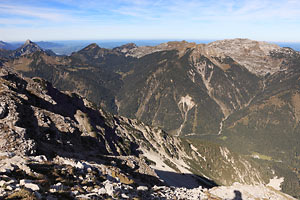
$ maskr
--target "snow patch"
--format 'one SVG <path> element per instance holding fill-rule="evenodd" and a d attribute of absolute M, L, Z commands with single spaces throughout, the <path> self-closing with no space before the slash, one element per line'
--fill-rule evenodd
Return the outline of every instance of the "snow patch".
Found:
<path fill-rule="evenodd" d="M 251 156 L 256 159 L 260 159 L 259 155 L 255 154 Z"/>
<path fill-rule="evenodd" d="M 182 116 L 184 120 L 177 132 L 177 136 L 179 136 L 187 120 L 187 116 L 189 111 L 195 106 L 195 103 L 189 95 L 184 96 L 186 97 L 181 97 L 180 101 L 178 103 L 178 107 L 182 114 Z"/>
<path fill-rule="evenodd" d="M 193 83 L 195 83 L 195 74 L 196 74 L 191 68 L 188 72 L 188 76 L 189 76 Z"/>
<path fill-rule="evenodd" d="M 199 157 L 201 157 L 206 163 L 206 157 L 201 155 L 198 151 L 198 149 L 194 146 L 191 144 L 190 146 L 193 151 L 196 152 Z"/>
<path fill-rule="evenodd" d="M 270 179 L 270 182 L 266 185 L 269 186 L 270 186 L 274 188 L 275 189 L 280 191 L 281 189 L 280 185 L 281 187 L 281 185 L 284 181 L 284 177 L 279 178 L 276 176 L 272 179 Z"/>
<path fill-rule="evenodd" d="M 199 184 L 197 180 L 198 178 L 194 175 L 187 169 L 188 167 L 184 161 L 185 160 L 179 159 L 172 159 L 168 156 L 166 155 L 162 155 L 152 151 L 144 151 L 144 156 L 153 161 L 157 164 L 151 166 L 151 168 L 153 168 L 160 179 L 164 182 L 170 186 L 182 187 L 189 188 L 194 188 L 199 186 Z M 176 165 L 176 167 L 180 170 L 180 174 L 166 164 L 165 162 L 164 164 L 164 158 L 168 159 Z"/>
<path fill-rule="evenodd" d="M 286 199 L 294 199 L 294 198 L 288 195 L 271 190 L 263 185 L 259 184 L 260 185 L 244 185 L 239 183 L 235 183 L 231 186 L 223 186 L 215 187 L 209 190 L 210 193 L 222 199 L 250 199 L 248 200 L 263 199 L 281 200 Z"/>
<path fill-rule="evenodd" d="M 191 144 L 190 146 L 192 150 L 197 152 L 198 150 L 196 147 Z"/>
<path fill-rule="evenodd" d="M 219 131 L 217 135 L 221 135 L 223 130 L 224 122 L 226 119 L 227 121 L 228 116 L 227 116 L 223 118 L 220 123 Z"/>
<path fill-rule="evenodd" d="M 193 136 L 197 134 L 195 133 L 190 133 L 188 134 L 184 135 L 186 136 Z"/>
<path fill-rule="evenodd" d="M 166 171 L 171 172 L 176 172 L 175 170 L 171 168 L 167 165 L 164 162 L 164 161 L 160 155 L 152 151 L 144 151 L 144 156 L 153 161 L 157 164 L 153 165 L 151 165 L 152 168 L 158 170 Z"/>
<path fill-rule="evenodd" d="M 188 95 L 184 96 L 186 97 L 181 97 L 180 102 L 179 100 L 178 106 L 182 108 L 182 111 L 186 113 L 187 112 L 192 109 L 195 105 L 195 104 L 192 99 L 193 98 Z"/>
<path fill-rule="evenodd" d="M 220 147 L 220 152 L 223 157 L 227 160 L 228 160 L 230 154 L 229 150 L 225 147 Z"/>

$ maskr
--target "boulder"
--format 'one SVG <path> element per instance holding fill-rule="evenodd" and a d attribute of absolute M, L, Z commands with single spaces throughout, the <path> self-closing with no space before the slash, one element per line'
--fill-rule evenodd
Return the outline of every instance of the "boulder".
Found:
<path fill-rule="evenodd" d="M 137 189 L 139 191 L 147 191 L 148 189 L 148 187 L 146 186 L 138 186 Z"/>
<path fill-rule="evenodd" d="M 30 189 L 34 191 L 39 191 L 40 189 L 39 185 L 32 183 L 27 183 L 23 186 L 26 188 Z"/>

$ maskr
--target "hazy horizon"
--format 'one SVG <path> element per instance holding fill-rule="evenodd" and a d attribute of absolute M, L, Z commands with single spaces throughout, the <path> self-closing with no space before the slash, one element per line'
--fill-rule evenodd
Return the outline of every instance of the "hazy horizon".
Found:
<path fill-rule="evenodd" d="M 71 43 L 76 42 L 80 43 L 85 42 L 131 42 L 160 42 L 179 41 L 183 41 L 199 43 L 203 42 L 206 43 L 212 42 L 220 40 L 235 39 L 248 39 L 253 40 L 255 39 L 247 38 L 234 38 L 214 39 L 79 39 L 65 40 L 61 39 L 48 40 L 44 39 L 38 40 L 33 40 L 29 38 L 24 40 L 2 40 L 0 37 L 0 41 L 1 41 L 9 43 L 23 43 L 27 40 L 29 40 L 33 42 L 54 42 Z M 296 44 L 300 43 L 300 41 L 280 41 L 260 40 L 255 40 L 258 41 L 262 41 L 270 43 L 294 43 Z"/>

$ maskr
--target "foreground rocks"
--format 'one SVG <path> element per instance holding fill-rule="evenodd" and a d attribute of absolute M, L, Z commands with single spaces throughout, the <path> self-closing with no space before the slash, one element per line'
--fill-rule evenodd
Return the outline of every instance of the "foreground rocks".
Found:
<path fill-rule="evenodd" d="M 211 189 L 200 187 L 189 189 L 181 187 L 170 187 L 163 185 L 159 186 L 155 185 L 151 186 L 149 183 L 145 182 L 146 185 L 140 185 L 132 180 L 129 175 L 121 172 L 122 166 L 111 166 L 116 161 L 115 158 L 107 158 L 112 162 L 108 164 L 106 158 L 98 159 L 99 163 L 90 163 L 86 161 L 64 158 L 58 156 L 51 160 L 45 160 L 43 156 L 17 157 L 24 165 L 14 165 L 16 161 L 16 156 L 8 156 L 5 161 L 10 163 L 14 168 L 8 168 L 1 160 L 0 167 L 2 172 L 0 174 L 1 179 L 0 184 L 0 199 L 12 199 L 16 198 L 23 199 L 205 199 L 271 199 L 275 200 L 290 199 L 294 199 L 270 187 L 266 187 L 262 185 L 249 185 L 235 184 L 232 186 L 215 187 Z M 101 162 L 106 162 L 106 164 L 98 164 Z"/>

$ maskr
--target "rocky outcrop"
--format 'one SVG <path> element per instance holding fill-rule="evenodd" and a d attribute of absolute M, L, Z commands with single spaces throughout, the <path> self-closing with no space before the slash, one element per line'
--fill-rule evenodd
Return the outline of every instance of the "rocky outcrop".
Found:
<path fill-rule="evenodd" d="M 12 53 L 12 57 L 19 57 L 21 56 L 30 54 L 37 51 L 43 51 L 38 45 L 33 42 L 29 40 L 27 40 L 22 46 L 17 49 Z"/>
<path fill-rule="evenodd" d="M 119 169 L 125 167 L 120 163 L 128 162 L 128 158 L 125 160 L 118 160 L 111 158 L 102 158 L 106 164 L 91 163 L 87 161 L 67 158 L 57 157 L 51 161 L 42 156 L 18 157 L 11 155 L 6 155 L 5 161 L 10 163 L 14 166 L 10 168 L 2 166 L 2 160 L 0 163 L 0 175 L 1 179 L 0 184 L 0 198 L 7 199 L 17 198 L 20 199 L 109 199 L 199 199 L 207 200 L 212 199 L 233 199 L 237 198 L 250 199 L 259 199 L 290 200 L 295 199 L 287 195 L 263 185 L 258 185 L 254 186 L 238 184 L 228 187 L 215 187 L 211 189 L 204 188 L 200 186 L 192 189 L 188 189 L 183 187 L 170 187 L 162 185 L 155 185 L 158 182 L 152 182 L 154 185 L 145 185 L 149 179 L 147 176 L 142 183 L 136 183 L 123 172 Z M 15 165 L 21 162 L 23 165 Z M 126 165 L 128 167 L 132 166 Z"/>
<path fill-rule="evenodd" d="M 54 56 L 56 55 L 53 51 L 49 50 L 44 50 L 35 43 L 29 40 L 25 40 L 27 41 L 20 47 L 16 49 L 9 54 L 9 57 L 13 58 L 17 58 L 23 56 L 31 54 L 35 52 L 44 52 L 48 55 L 50 56 Z"/>
<path fill-rule="evenodd" d="M 134 46 L 130 45 L 130 48 L 126 48 L 126 49 L 127 50 L 122 52 L 127 56 L 139 58 L 143 57 L 143 56 L 151 54 L 156 52 L 174 50 L 178 50 L 180 56 L 184 55 L 185 51 L 188 49 L 196 47 L 196 44 L 194 43 L 190 43 L 186 41 L 180 41 L 182 42 L 173 41 L 175 42 L 170 42 L 159 44 L 161 45 L 153 46 Z M 114 48 L 117 50 L 120 48 Z"/>
<path fill-rule="evenodd" d="M 207 45 L 207 50 L 208 54 L 213 55 L 226 55 L 232 58 L 241 65 L 245 67 L 252 73 L 258 76 L 264 76 L 269 73 L 272 74 L 280 70 L 281 70 L 281 66 L 282 60 L 274 60 L 270 55 L 272 51 L 275 51 L 281 49 L 277 45 L 264 42 L 255 41 L 247 39 L 233 39 L 231 40 L 224 40 L 213 42 Z"/>
<path fill-rule="evenodd" d="M 132 43 L 128 43 L 128 44 L 123 45 L 119 47 L 114 48 L 113 51 L 116 51 L 127 54 L 129 52 L 131 51 L 129 50 L 136 49 L 138 46 L 136 44 Z"/>

